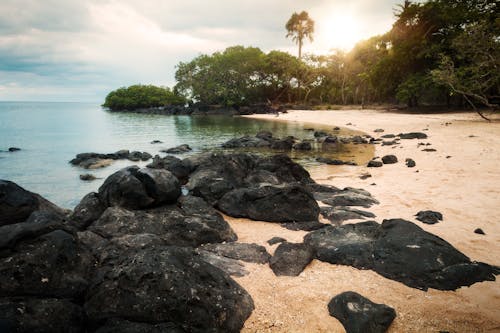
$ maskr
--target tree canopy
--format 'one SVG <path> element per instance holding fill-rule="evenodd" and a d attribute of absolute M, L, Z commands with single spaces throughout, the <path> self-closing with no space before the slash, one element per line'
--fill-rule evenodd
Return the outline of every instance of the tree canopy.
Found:
<path fill-rule="evenodd" d="M 151 85 L 133 85 L 128 87 L 122 87 L 109 93 L 106 97 L 103 106 L 113 110 L 132 110 L 141 108 L 156 107 L 175 104 L 185 104 L 185 99 L 175 94 L 167 87 L 159 87 Z"/>
<path fill-rule="evenodd" d="M 298 44 L 298 58 L 301 59 L 302 57 L 302 47 L 304 39 L 307 38 L 312 42 L 313 40 L 314 26 L 314 22 L 306 11 L 302 11 L 301 13 L 293 13 L 289 20 L 287 22 L 285 27 L 287 31 L 286 38 L 291 37 L 293 41 Z"/>

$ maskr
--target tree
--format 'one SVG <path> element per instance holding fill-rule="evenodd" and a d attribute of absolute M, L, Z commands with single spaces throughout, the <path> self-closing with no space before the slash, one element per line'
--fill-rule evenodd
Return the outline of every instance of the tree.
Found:
<path fill-rule="evenodd" d="M 113 91 L 108 94 L 105 99 L 105 103 L 101 106 L 111 109 L 109 110 L 133 110 L 143 108 L 156 107 L 170 105 L 182 105 L 185 103 L 185 99 L 171 91 L 168 87 L 159 87 L 151 85 L 133 85 L 126 88 L 123 87 Z"/>
<path fill-rule="evenodd" d="M 303 11 L 299 14 L 295 12 L 290 18 L 286 24 L 287 33 L 286 38 L 291 37 L 294 42 L 298 44 L 298 58 L 301 59 L 302 55 L 302 47 L 304 38 L 308 38 L 312 43 L 313 39 L 314 27 L 314 22 L 306 11 Z"/>

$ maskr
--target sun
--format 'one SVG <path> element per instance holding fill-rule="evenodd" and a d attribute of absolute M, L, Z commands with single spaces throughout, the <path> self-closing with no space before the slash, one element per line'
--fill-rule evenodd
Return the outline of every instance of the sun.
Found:
<path fill-rule="evenodd" d="M 362 39 L 361 32 L 361 23 L 351 15 L 338 13 L 334 15 L 326 18 L 320 22 L 317 37 L 321 40 L 322 44 L 330 49 L 335 48 L 343 49 L 347 51 L 351 49 L 356 43 Z"/>

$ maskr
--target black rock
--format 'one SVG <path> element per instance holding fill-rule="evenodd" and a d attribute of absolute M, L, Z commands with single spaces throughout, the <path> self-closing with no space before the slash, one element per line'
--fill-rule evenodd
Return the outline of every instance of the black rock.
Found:
<path fill-rule="evenodd" d="M 382 157 L 382 160 L 383 164 L 394 164 L 398 162 L 398 160 L 396 156 L 394 155 L 386 155 Z"/>
<path fill-rule="evenodd" d="M 319 157 L 315 159 L 317 162 L 324 163 L 330 165 L 353 165 L 353 166 L 357 165 L 357 164 L 351 161 L 345 161 L 334 159 L 327 158 L 323 157 Z"/>
<path fill-rule="evenodd" d="M 268 147 L 272 144 L 270 143 L 271 138 L 268 140 L 257 137 L 245 136 L 244 136 L 239 138 L 234 138 L 226 142 L 221 145 L 223 148 L 235 148 L 256 147 Z"/>
<path fill-rule="evenodd" d="M 293 149 L 298 150 L 311 150 L 312 148 L 311 143 L 306 141 L 302 141 L 302 142 L 297 143 L 293 145 Z"/>
<path fill-rule="evenodd" d="M 384 134 L 386 135 L 382 135 L 381 138 L 393 138 L 397 137 L 393 134 Z"/>
<path fill-rule="evenodd" d="M 335 131 L 339 131 L 340 129 L 340 127 L 334 127 L 333 130 Z"/>
<path fill-rule="evenodd" d="M 280 225 L 285 228 L 289 230 L 297 231 L 301 230 L 302 231 L 309 231 L 318 230 L 324 227 L 328 226 L 328 224 L 325 224 L 318 221 L 308 221 L 304 222 L 293 222 L 281 223 Z"/>
<path fill-rule="evenodd" d="M 375 133 L 379 133 L 384 132 L 384 129 L 375 129 L 374 131 Z"/>
<path fill-rule="evenodd" d="M 368 178 L 372 177 L 372 175 L 368 173 L 364 173 L 360 175 L 359 178 L 363 180 L 367 179 Z"/>
<path fill-rule="evenodd" d="M 271 132 L 267 131 L 260 131 L 254 136 L 257 138 L 269 141 L 273 138 L 273 134 Z"/>
<path fill-rule="evenodd" d="M 327 135 L 329 134 L 323 131 L 315 131 L 314 133 L 314 137 L 318 138 L 323 137 L 329 136 Z"/>
<path fill-rule="evenodd" d="M 387 305 L 374 303 L 368 299 L 354 292 L 348 291 L 335 296 L 328 304 L 328 308 L 330 315 L 338 319 L 342 324 L 348 333 L 385 333 L 396 316 L 395 310 Z"/>
<path fill-rule="evenodd" d="M 192 150 L 192 149 L 189 145 L 185 144 L 183 144 L 178 146 L 164 150 L 161 151 L 167 153 L 172 154 L 180 154 L 188 152 Z"/>
<path fill-rule="evenodd" d="M 155 206 L 167 203 L 175 202 L 181 193 L 180 183 L 176 177 L 167 170 L 146 168 L 140 169 L 136 166 L 132 166 L 120 170 L 108 177 L 99 189 L 99 196 L 101 201 L 107 206 L 118 206 L 133 209 L 138 209 Z"/>
<path fill-rule="evenodd" d="M 413 223 L 401 219 L 383 220 L 382 226 L 373 221 L 344 225 L 337 227 L 329 226 L 305 235 L 304 242 L 308 244 L 315 250 L 317 259 L 334 264 L 350 265 L 359 269 L 371 269 L 383 276 L 403 283 L 407 286 L 424 290 L 431 288 L 442 290 L 454 290 L 462 286 L 468 286 L 478 282 L 487 280 L 493 281 L 500 270 L 485 263 L 473 262 L 447 242 L 440 238 L 423 230 Z"/>
<path fill-rule="evenodd" d="M 78 177 L 82 180 L 85 181 L 91 181 L 96 179 L 96 177 L 94 175 L 90 174 L 82 174 Z"/>
<path fill-rule="evenodd" d="M 398 144 L 398 142 L 394 140 L 390 141 L 386 140 L 384 140 L 381 145 L 384 146 L 390 146 Z"/>
<path fill-rule="evenodd" d="M 101 202 L 99 197 L 97 193 L 91 192 L 82 198 L 80 202 L 75 208 L 71 214 L 70 213 L 69 219 L 73 225 L 74 225 L 80 230 L 87 228 L 90 224 L 98 219 L 106 209 L 106 206 Z"/>
<path fill-rule="evenodd" d="M 84 307 L 91 323 L 99 323 L 112 318 L 123 318 L 130 321 L 149 323 L 171 323 L 189 332 L 239 332 L 254 307 L 251 296 L 225 273 L 203 260 L 192 251 L 184 248 L 162 246 L 140 250 L 129 249 L 106 261 L 96 272 L 94 281 L 88 291 Z"/>
<path fill-rule="evenodd" d="M 199 248 L 206 251 L 212 252 L 220 256 L 243 261 L 255 263 L 263 264 L 268 262 L 271 256 L 263 246 L 255 244 L 240 243 L 232 242 L 233 243 L 213 244 L 205 244 Z"/>
<path fill-rule="evenodd" d="M 406 158 L 405 162 L 407 167 L 411 168 L 416 166 L 416 162 L 412 159 L 410 158 Z"/>
<path fill-rule="evenodd" d="M 382 167 L 383 165 L 384 164 L 380 161 L 372 160 L 370 160 L 367 165 L 367 167 Z"/>
<path fill-rule="evenodd" d="M 162 141 L 158 140 L 154 140 L 149 143 L 153 144 L 157 144 L 164 143 Z"/>
<path fill-rule="evenodd" d="M 398 134 L 399 138 L 402 139 L 427 139 L 427 134 L 419 132 L 412 132 L 408 133 L 402 133 Z"/>
<path fill-rule="evenodd" d="M 328 144 L 336 144 L 338 142 L 338 138 L 335 136 L 328 136 L 324 138 L 323 143 Z"/>
<path fill-rule="evenodd" d="M 422 151 L 427 152 L 436 152 L 437 150 L 433 148 L 425 148 L 427 149 L 422 149 Z"/>
<path fill-rule="evenodd" d="M 154 323 L 150 323 L 134 322 L 123 319 L 113 318 L 106 321 L 105 325 L 100 327 L 94 333 L 183 333 L 187 332 L 175 324 L 170 322 Z"/>
<path fill-rule="evenodd" d="M 9 147 L 8 150 L 9 152 L 13 152 L 20 151 L 21 149 L 17 147 Z"/>
<path fill-rule="evenodd" d="M 164 169 L 169 171 L 179 179 L 182 183 L 186 183 L 189 175 L 194 169 L 186 162 L 190 160 L 180 160 L 179 158 L 169 155 L 162 158 L 158 155 L 154 155 L 153 162 L 147 165 L 148 168 L 157 169 Z"/>
<path fill-rule="evenodd" d="M 27 295 L 62 298 L 70 298 L 82 296 L 87 287 L 93 260 L 92 255 L 79 245 L 78 241 L 73 235 L 61 230 L 55 230 L 32 239 L 24 240 L 14 245 L 12 253 L 2 253 L 0 259 L 0 281 L 0 297 L 7 297 L 19 295 Z"/>
<path fill-rule="evenodd" d="M 346 188 L 337 192 L 322 200 L 321 201 L 326 204 L 334 207 L 339 206 L 361 206 L 366 208 L 370 207 L 374 204 L 378 204 L 378 201 L 372 197 L 370 193 L 364 190 L 360 189 Z"/>
<path fill-rule="evenodd" d="M 287 137 L 287 138 L 275 140 L 272 141 L 271 144 L 270 148 L 272 149 L 279 150 L 291 150 L 294 144 L 294 140 L 293 137 Z"/>
<path fill-rule="evenodd" d="M 266 242 L 270 245 L 274 245 L 279 243 L 286 242 L 286 239 L 281 237 L 274 237 L 270 239 Z"/>
<path fill-rule="evenodd" d="M 426 224 L 435 224 L 443 220 L 443 217 L 441 213 L 435 211 L 427 210 L 425 211 L 420 211 L 415 215 L 417 220 L 418 220 Z"/>
<path fill-rule="evenodd" d="M 321 207 L 321 215 L 333 223 L 339 225 L 344 221 L 353 219 L 357 219 L 374 218 L 375 216 L 373 213 L 365 211 L 354 209 L 347 207 Z"/>
<path fill-rule="evenodd" d="M 485 232 L 480 228 L 478 228 L 474 230 L 474 233 L 478 234 L 485 235 Z"/>
<path fill-rule="evenodd" d="M 37 194 L 30 192 L 10 181 L 0 179 L 0 226 L 21 222 L 25 221 L 33 212 L 38 210 L 57 213 L 56 214 L 64 215 L 65 211 L 55 205 Z"/>
<path fill-rule="evenodd" d="M 245 217 L 255 220 L 273 222 L 301 222 L 317 220 L 319 212 L 319 208 L 317 203 L 312 194 L 300 186 L 288 186 L 284 187 L 268 186 L 264 186 L 259 188 L 242 188 L 233 190 L 227 193 L 218 201 L 217 206 L 221 211 L 230 216 L 235 217 Z"/>
<path fill-rule="evenodd" d="M 231 276 L 235 276 L 240 277 L 248 275 L 249 273 L 245 268 L 244 264 L 241 261 L 218 255 L 218 254 L 198 248 L 196 251 L 200 258 L 210 264 L 220 269 L 224 272 Z"/>
<path fill-rule="evenodd" d="M 314 257 L 314 253 L 312 249 L 309 245 L 302 243 L 294 243 L 282 242 L 277 248 L 273 256 L 270 260 L 270 267 L 276 275 L 294 276 L 298 276 L 311 261 Z"/>
<path fill-rule="evenodd" d="M 10 298 L 0 298 L 0 331 L 5 333 L 16 332 L 69 332 L 73 333 L 84 332 L 85 322 L 85 315 L 83 309 L 79 306 L 65 299 L 45 298 L 12 297 Z"/>

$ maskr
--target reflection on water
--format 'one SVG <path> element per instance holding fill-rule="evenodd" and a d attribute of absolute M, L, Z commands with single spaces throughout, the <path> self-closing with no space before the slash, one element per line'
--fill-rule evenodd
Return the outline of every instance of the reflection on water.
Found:
<path fill-rule="evenodd" d="M 253 135 L 262 130 L 271 131 L 275 137 L 293 136 L 300 139 L 313 139 L 313 132 L 304 130 L 304 124 L 259 120 L 240 117 L 212 116 L 169 116 L 106 112 L 94 104 L 76 103 L 26 103 L 0 102 L 0 151 L 13 146 L 23 148 L 18 153 L 0 152 L 0 178 L 11 180 L 32 191 L 39 193 L 63 207 L 72 208 L 78 203 L 82 196 L 91 191 L 96 191 L 102 183 L 103 179 L 122 167 L 133 164 L 129 161 L 116 161 L 112 166 L 89 172 L 102 179 L 91 182 L 82 182 L 78 176 L 89 171 L 68 165 L 68 161 L 81 152 L 108 153 L 123 149 L 146 151 L 152 154 L 166 155 L 159 150 L 186 143 L 193 148 L 192 154 L 214 149 L 220 150 L 220 144 L 232 138 L 247 135 Z M 325 150 L 316 144 L 311 152 L 291 152 L 291 157 L 307 166 L 316 164 L 315 159 L 320 156 L 365 163 L 373 156 L 373 147 L 369 145 L 330 145 L 330 149 Z M 262 150 L 251 151 L 261 154 L 274 154 L 278 151 Z M 341 130 L 338 135 L 349 135 L 354 133 Z M 153 140 L 162 140 L 162 144 L 149 144 Z M 316 128 L 332 132 L 330 128 L 322 128 Z M 140 165 L 148 164 L 141 161 Z"/>

